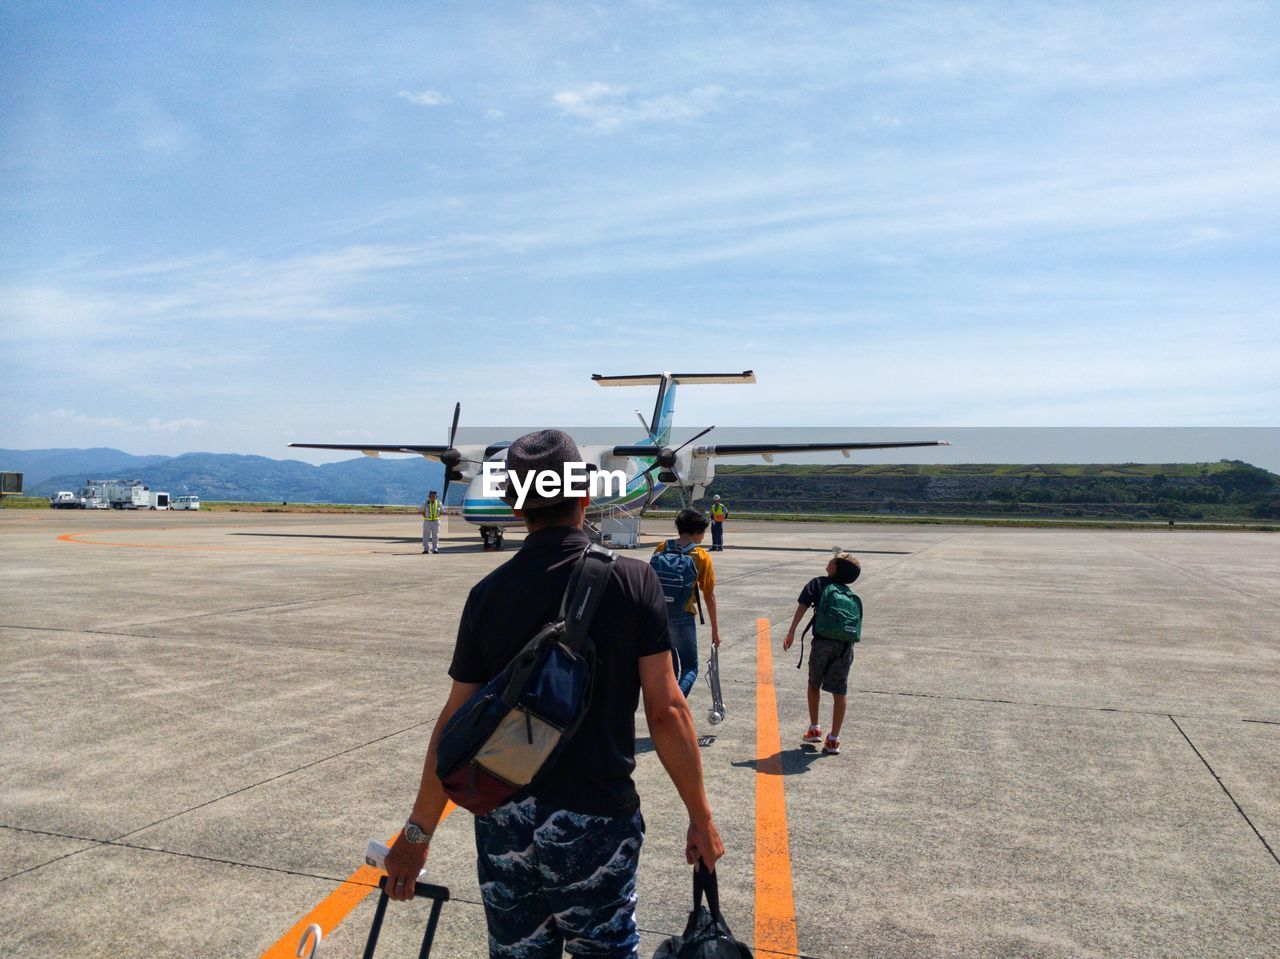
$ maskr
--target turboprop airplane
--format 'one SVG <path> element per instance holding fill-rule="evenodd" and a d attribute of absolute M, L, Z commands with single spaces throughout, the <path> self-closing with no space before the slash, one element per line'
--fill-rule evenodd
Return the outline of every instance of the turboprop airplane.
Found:
<path fill-rule="evenodd" d="M 665 373 L 612 376 L 593 374 L 592 379 L 602 387 L 657 386 L 657 395 L 653 413 L 648 422 L 637 412 L 647 436 L 635 444 L 607 446 L 593 445 L 579 446 L 584 459 L 605 471 L 620 471 L 627 478 L 624 488 L 592 500 L 587 519 L 594 533 L 604 520 L 628 517 L 637 521 L 669 485 L 678 487 L 683 502 L 700 498 L 714 478 L 714 460 L 727 456 L 759 456 L 771 463 L 774 455 L 804 452 L 839 451 L 847 458 L 852 450 L 882 449 L 949 445 L 949 441 L 724 444 L 692 445 L 715 427 L 708 427 L 674 449 L 669 445 L 676 393 L 679 385 L 755 384 L 754 371 L 738 373 Z M 510 439 L 483 445 L 454 445 L 460 414 L 460 402 L 455 407 L 447 445 L 366 445 L 291 443 L 290 447 L 358 451 L 375 458 L 384 453 L 414 454 L 440 461 L 446 470 L 441 499 L 445 503 L 451 481 L 469 482 L 462 506 L 462 519 L 479 527 L 486 549 L 501 549 L 505 529 L 523 524 L 508 504 L 499 498 L 484 495 L 484 463 L 504 464 Z M 489 468 L 496 475 L 496 465 Z"/>

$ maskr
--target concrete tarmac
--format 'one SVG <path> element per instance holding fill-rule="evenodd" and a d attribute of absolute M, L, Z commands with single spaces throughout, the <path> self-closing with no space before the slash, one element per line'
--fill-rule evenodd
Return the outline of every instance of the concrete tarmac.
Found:
<path fill-rule="evenodd" d="M 733 929 L 763 956 L 790 952 L 808 957 L 959 956 L 1276 956 L 1280 925 L 1280 538 L 1266 533 L 743 523 L 730 524 L 727 551 L 715 554 L 727 721 L 707 727 L 708 692 L 701 679 L 691 701 L 701 731 L 717 738 L 701 752 L 709 791 L 728 852 L 720 867 L 723 907 Z M 438 556 L 420 554 L 420 523 L 408 516 L 0 511 L 0 716 L 0 954 L 7 957 L 252 957 L 296 954 L 288 931 L 319 904 L 343 921 L 327 931 L 319 957 L 360 956 L 376 899 L 353 885 L 355 908 L 333 904 L 335 891 L 359 867 L 367 838 L 391 838 L 409 810 L 428 737 L 449 683 L 445 674 L 466 589 L 506 556 L 481 552 L 474 528 L 450 518 Z M 802 751 L 805 675 L 779 647 L 805 580 L 821 573 L 835 542 L 862 558 L 866 629 L 856 652 L 841 756 Z M 639 715 L 637 778 L 648 828 L 640 875 L 641 957 L 683 926 L 689 907 L 683 812 Z M 451 887 L 434 955 L 487 956 L 469 813 L 456 811 L 442 823 L 428 861 L 428 879 Z M 426 904 L 392 905 L 378 956 L 415 956 Z M 761 707 L 759 620 L 766 621 L 777 714 Z M 775 893 L 780 864 L 790 866 L 793 907 Z M 665 521 L 645 523 L 650 545 L 668 532 Z M 757 837 L 786 836 L 757 860 Z M 781 780 L 784 801 L 772 811 L 766 800 Z M 761 755 L 770 733 L 782 746 Z"/>

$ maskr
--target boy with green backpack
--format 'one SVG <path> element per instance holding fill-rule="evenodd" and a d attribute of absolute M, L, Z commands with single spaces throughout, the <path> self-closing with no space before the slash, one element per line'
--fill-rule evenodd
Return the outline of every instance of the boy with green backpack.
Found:
<path fill-rule="evenodd" d="M 854 644 L 859 641 L 862 621 L 862 601 L 848 586 L 858 578 L 861 570 L 859 561 L 849 553 L 836 547 L 826 569 L 826 575 L 813 578 L 805 586 L 798 598 L 798 606 L 783 643 L 783 650 L 789 650 L 794 642 L 796 628 L 807 609 L 815 607 L 815 615 L 805 630 L 813 629 L 814 635 L 810 656 L 807 694 L 809 726 L 801 742 L 814 745 L 822 743 L 822 754 L 838 755 L 840 751 L 840 732 L 846 710 L 848 678 L 854 655 Z M 824 690 L 833 695 L 833 712 L 831 729 L 825 738 L 818 720 L 820 693 Z"/>

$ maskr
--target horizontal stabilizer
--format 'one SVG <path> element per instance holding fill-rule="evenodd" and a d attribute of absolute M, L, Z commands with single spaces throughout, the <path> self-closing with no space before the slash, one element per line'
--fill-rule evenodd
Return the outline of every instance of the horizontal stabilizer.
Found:
<path fill-rule="evenodd" d="M 592 378 L 598 385 L 608 387 L 635 386 L 654 386 L 662 384 L 664 376 L 669 383 L 685 385 L 734 384 L 748 384 L 756 382 L 753 370 L 748 370 L 740 373 L 664 373 L 610 376 L 592 373 Z"/>

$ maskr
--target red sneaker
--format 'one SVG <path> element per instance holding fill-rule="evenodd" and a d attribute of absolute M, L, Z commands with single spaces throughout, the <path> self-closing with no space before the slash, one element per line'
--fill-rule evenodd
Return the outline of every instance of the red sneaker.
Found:
<path fill-rule="evenodd" d="M 823 733 L 820 725 L 810 725 L 802 739 L 802 742 L 808 744 L 820 744 L 823 740 Z"/>
<path fill-rule="evenodd" d="M 823 745 L 822 752 L 825 755 L 838 755 L 840 752 L 840 740 L 832 735 L 828 735 L 825 740 Z"/>

